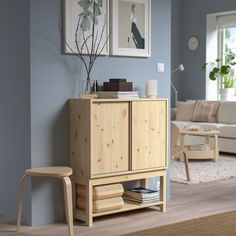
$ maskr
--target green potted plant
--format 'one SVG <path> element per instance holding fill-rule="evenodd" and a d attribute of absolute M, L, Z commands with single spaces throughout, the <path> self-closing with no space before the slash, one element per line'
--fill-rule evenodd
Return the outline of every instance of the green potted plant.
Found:
<path fill-rule="evenodd" d="M 236 54 L 231 51 L 230 51 L 226 53 L 225 52 L 224 60 L 223 60 L 219 58 L 214 61 L 215 62 L 205 63 L 203 66 L 203 70 L 204 68 L 205 70 L 208 65 L 213 69 L 210 69 L 209 74 L 209 79 L 216 81 L 218 78 L 220 81 L 220 90 L 221 100 L 227 100 L 234 95 L 235 91 L 234 86 L 235 77 L 234 76 L 234 65 L 236 65 Z"/>

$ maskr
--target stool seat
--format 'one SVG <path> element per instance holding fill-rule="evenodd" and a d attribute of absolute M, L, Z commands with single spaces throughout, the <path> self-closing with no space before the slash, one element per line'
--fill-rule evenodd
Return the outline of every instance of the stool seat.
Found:
<path fill-rule="evenodd" d="M 70 176 L 72 173 L 72 169 L 69 167 L 65 167 L 57 166 L 59 167 L 52 166 L 54 167 L 45 167 L 37 168 L 27 169 L 25 172 L 26 175 L 33 176 L 44 176 L 59 177 L 63 177 Z"/>
<path fill-rule="evenodd" d="M 64 167 L 60 166 L 56 167 L 55 166 L 51 167 L 44 167 L 28 169 L 25 171 L 25 175 L 22 178 L 20 182 L 19 201 L 18 211 L 17 222 L 17 232 L 19 232 L 21 222 L 23 206 L 23 199 L 24 187 L 25 183 L 28 178 L 36 176 L 40 177 L 44 176 L 56 178 L 62 180 L 64 189 L 65 210 L 67 223 L 68 223 L 68 228 L 69 236 L 74 236 L 73 227 L 73 216 L 72 195 L 72 190 L 71 181 L 69 177 L 72 173 L 72 169 L 69 167 Z"/>

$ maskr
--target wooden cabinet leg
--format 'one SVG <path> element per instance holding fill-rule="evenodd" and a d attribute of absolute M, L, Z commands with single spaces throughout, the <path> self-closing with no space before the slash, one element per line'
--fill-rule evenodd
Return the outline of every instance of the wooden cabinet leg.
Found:
<path fill-rule="evenodd" d="M 72 199 L 72 191 L 71 182 L 69 177 L 64 177 L 63 180 L 64 192 L 65 206 L 65 210 L 67 222 L 68 224 L 69 236 L 73 236 L 74 235 L 73 228 L 73 216 Z"/>
<path fill-rule="evenodd" d="M 166 174 L 162 175 L 164 176 L 160 176 L 160 200 L 164 202 L 162 203 L 164 204 L 160 205 L 160 209 L 162 212 L 166 212 Z"/>
<path fill-rule="evenodd" d="M 92 206 L 93 208 L 93 196 L 92 191 L 93 191 L 92 187 L 92 183 L 93 182 L 89 181 L 88 182 L 86 185 L 86 225 L 89 225 L 87 226 L 92 227 L 93 225 L 93 219 L 92 215 L 93 211 Z"/>
<path fill-rule="evenodd" d="M 19 203 L 18 210 L 17 223 L 17 227 L 16 232 L 19 232 L 19 229 L 21 224 L 22 212 L 23 208 L 24 194 L 24 189 L 25 183 L 29 176 L 25 175 L 24 175 L 21 180 L 20 182 L 19 193 Z"/>

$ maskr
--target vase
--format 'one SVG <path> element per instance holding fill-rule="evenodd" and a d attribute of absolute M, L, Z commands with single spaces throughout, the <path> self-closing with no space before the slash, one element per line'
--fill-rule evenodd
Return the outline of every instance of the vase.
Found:
<path fill-rule="evenodd" d="M 87 79 L 83 81 L 83 88 L 84 94 L 91 94 L 92 93 L 92 89 L 94 81 L 90 79 Z"/>
<path fill-rule="evenodd" d="M 95 80 L 89 79 L 85 79 L 87 80 L 82 80 L 82 94 L 80 94 L 80 98 L 97 98 L 96 92 L 97 90 L 97 81 Z"/>
<path fill-rule="evenodd" d="M 235 88 L 223 88 L 225 89 L 220 89 L 220 92 L 221 100 L 225 101 L 230 100 L 232 100 L 234 96 L 235 92 Z"/>

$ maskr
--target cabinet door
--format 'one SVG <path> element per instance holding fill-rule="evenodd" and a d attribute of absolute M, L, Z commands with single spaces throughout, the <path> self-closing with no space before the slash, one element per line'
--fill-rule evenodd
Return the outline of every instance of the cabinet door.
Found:
<path fill-rule="evenodd" d="M 97 175 L 101 174 L 118 172 L 123 171 L 127 171 L 129 166 L 129 112 L 129 102 L 120 102 L 108 103 L 102 102 L 100 103 L 94 103 L 92 106 L 92 115 L 91 120 L 92 124 L 92 128 L 91 135 L 92 133 L 91 159 L 92 175 Z"/>
<path fill-rule="evenodd" d="M 166 166 L 167 142 L 167 134 L 166 105 L 166 101 L 157 101 L 151 100 L 149 101 L 133 101 L 132 104 L 132 170 L 138 170 L 148 168 L 153 168 Z"/>

